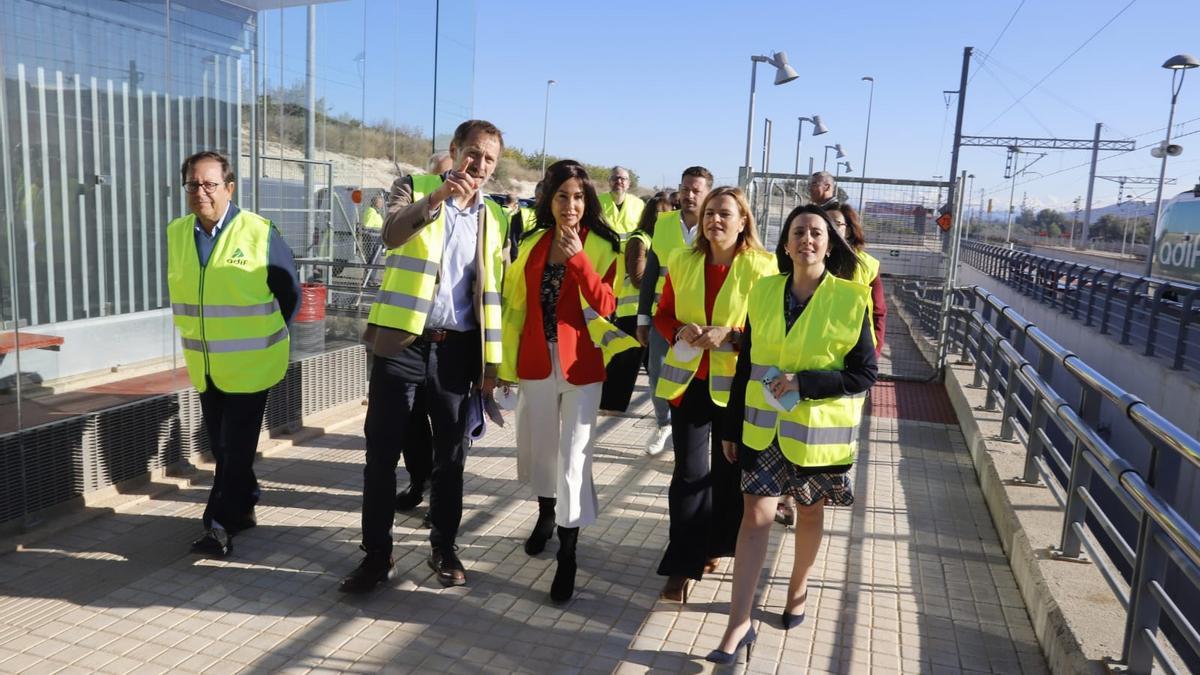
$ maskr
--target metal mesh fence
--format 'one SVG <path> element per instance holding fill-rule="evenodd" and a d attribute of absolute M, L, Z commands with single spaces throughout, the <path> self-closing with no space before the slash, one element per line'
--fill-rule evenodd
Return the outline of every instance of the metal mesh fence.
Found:
<path fill-rule="evenodd" d="M 867 244 L 865 250 L 881 262 L 880 274 L 886 297 L 887 319 L 886 335 L 880 361 L 880 376 L 887 379 L 928 380 L 937 375 L 936 350 L 930 341 L 937 333 L 926 328 L 931 321 L 929 300 L 941 297 L 949 270 L 947 237 L 936 223 L 951 184 L 939 181 L 839 177 L 837 189 L 837 199 L 854 207 L 859 213 Z M 808 203 L 808 174 L 756 173 L 751 176 L 748 193 L 761 239 L 770 251 L 776 247 L 786 215 L 797 206 Z"/>

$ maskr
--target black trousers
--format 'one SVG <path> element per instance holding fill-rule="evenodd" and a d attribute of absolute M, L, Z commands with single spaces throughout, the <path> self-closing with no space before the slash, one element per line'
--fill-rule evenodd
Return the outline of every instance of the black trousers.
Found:
<path fill-rule="evenodd" d="M 669 541 L 657 574 L 702 579 L 704 565 L 708 559 L 733 556 L 743 511 L 739 467 L 726 461 L 721 448 L 722 428 L 725 409 L 712 403 L 707 380 L 693 380 L 687 388 L 679 405 L 671 410 L 672 437 L 674 445 L 674 469 L 668 492 L 670 521 Z"/>
<path fill-rule="evenodd" d="M 631 400 L 639 369 L 643 364 L 645 349 L 640 347 L 621 352 L 613 357 L 606 368 L 606 379 L 604 383 L 599 408 L 603 410 L 626 411 Z M 617 317 L 615 324 L 622 331 L 631 336 L 636 334 L 637 316 Z"/>
<path fill-rule="evenodd" d="M 424 389 L 420 387 L 415 394 L 403 445 L 401 449 L 404 467 L 409 475 L 410 485 L 426 485 L 431 477 L 433 457 L 433 434 L 430 422 Z"/>
<path fill-rule="evenodd" d="M 430 513 L 431 524 L 430 542 L 436 550 L 453 547 L 461 519 L 463 474 L 469 442 L 465 428 L 469 395 L 482 368 L 478 330 L 459 333 L 449 332 L 445 341 L 433 344 L 419 339 L 394 358 L 375 357 L 371 374 L 367 416 L 364 429 L 366 441 L 362 523 L 364 548 L 369 552 L 391 553 L 396 483 L 396 470 L 411 422 L 416 419 L 413 410 L 418 391 L 423 389 L 433 436 Z"/>
<path fill-rule="evenodd" d="M 220 390 L 208 379 L 206 391 L 199 394 L 203 416 L 216 466 L 213 483 L 203 515 L 204 528 L 212 528 L 214 521 L 232 532 L 249 514 L 259 499 L 260 491 L 253 467 L 267 399 L 267 390 L 250 393 L 228 393 Z"/>

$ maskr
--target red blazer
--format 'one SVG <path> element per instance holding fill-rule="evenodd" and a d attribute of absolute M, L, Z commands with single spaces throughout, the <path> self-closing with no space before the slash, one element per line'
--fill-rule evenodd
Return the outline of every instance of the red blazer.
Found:
<path fill-rule="evenodd" d="M 579 386 L 605 381 L 605 367 L 601 350 L 593 343 L 587 331 L 580 301 L 580 291 L 600 316 L 609 316 L 616 310 L 616 299 L 611 285 L 615 276 L 615 262 L 606 272 L 603 278 L 599 276 L 586 256 L 580 252 L 568 259 L 557 307 L 558 343 L 559 362 L 568 382 Z M 541 280 L 553 240 L 553 233 L 546 233 L 530 252 L 524 271 L 524 280 L 527 291 L 527 310 L 518 352 L 517 374 L 520 379 L 545 379 L 552 375 L 548 344 L 545 338 L 540 297 Z M 580 229 L 581 241 L 586 242 L 588 230 Z"/>

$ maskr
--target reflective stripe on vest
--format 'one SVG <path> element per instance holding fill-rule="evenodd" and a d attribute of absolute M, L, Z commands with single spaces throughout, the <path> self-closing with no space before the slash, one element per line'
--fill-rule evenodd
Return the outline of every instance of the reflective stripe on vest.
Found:
<path fill-rule="evenodd" d="M 423 331 L 435 295 L 445 239 L 445 208 L 442 207 L 433 221 L 421 228 L 414 237 L 401 246 L 387 251 L 383 279 L 368 316 L 368 323 L 418 334 Z M 485 363 L 499 363 L 502 357 L 500 292 L 503 272 L 504 233 L 507 229 L 507 218 L 501 207 L 490 199 L 483 199 L 484 213 L 480 220 L 480 233 L 484 238 L 483 270 L 476 270 L 483 278 L 482 317 L 475 317 L 482 329 Z M 414 203 L 439 188 L 442 182 L 440 176 L 419 174 L 412 177 Z"/>
<path fill-rule="evenodd" d="M 671 280 L 675 301 L 675 317 L 684 324 L 724 326 L 740 330 L 745 324 L 748 306 L 747 302 L 752 288 L 757 281 L 778 269 L 774 255 L 760 250 L 746 250 L 737 254 L 724 281 L 715 298 L 711 318 L 705 313 L 706 283 L 706 259 L 704 253 L 694 248 L 677 248 L 670 255 Z M 719 407 L 727 406 L 737 359 L 732 344 L 726 343 L 714 350 L 709 350 L 708 384 L 711 400 Z M 667 352 L 654 394 L 659 397 L 671 400 L 683 394 L 701 364 L 702 354 L 687 362 L 679 360 L 672 349 Z"/>
<path fill-rule="evenodd" d="M 283 378 L 288 364 L 289 334 L 278 304 L 266 282 L 272 225 L 269 221 L 248 211 L 239 211 L 221 230 L 206 265 L 201 266 L 195 240 L 195 215 L 189 215 L 171 222 L 167 227 L 168 267 L 168 285 L 174 322 L 178 329 L 190 381 L 201 392 L 206 391 L 209 379 L 221 392 L 246 393 L 266 390 Z"/>
<path fill-rule="evenodd" d="M 781 412 L 767 403 L 762 380 L 773 366 L 784 372 L 798 372 L 810 370 L 842 370 L 845 355 L 857 344 L 870 290 L 861 284 L 826 275 L 792 328 L 786 329 L 783 294 L 789 292 L 790 275 L 777 275 L 760 279 L 750 294 L 748 315 L 753 334 L 750 358 L 753 365 L 745 394 L 746 408 L 743 426 L 743 443 L 749 448 L 762 451 L 777 439 L 784 455 L 793 463 L 805 467 L 840 466 L 854 461 L 856 430 L 860 421 L 865 395 L 799 401 L 791 411 Z"/>
<path fill-rule="evenodd" d="M 508 270 L 504 285 L 504 307 L 502 329 L 504 351 L 499 370 L 500 379 L 517 383 L 517 363 L 519 352 L 519 344 L 527 313 L 528 293 L 525 282 L 525 271 L 530 253 L 539 240 L 549 232 L 551 228 L 544 228 L 527 237 L 521 242 L 517 258 Z M 639 342 L 619 329 L 590 306 L 581 291 L 579 297 L 589 336 L 595 345 L 600 348 L 606 365 L 617 353 L 640 346 Z M 617 252 L 613 251 L 610 243 L 599 236 L 592 236 L 590 232 L 584 241 L 583 252 L 597 274 L 603 277 L 616 260 Z"/>

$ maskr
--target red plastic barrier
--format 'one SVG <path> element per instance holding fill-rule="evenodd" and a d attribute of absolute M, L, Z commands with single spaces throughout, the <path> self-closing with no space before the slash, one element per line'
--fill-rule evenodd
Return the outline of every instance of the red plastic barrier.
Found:
<path fill-rule="evenodd" d="M 322 283 L 301 283 L 301 306 L 294 321 L 301 322 L 315 322 L 324 320 L 327 295 L 327 287 Z"/>

